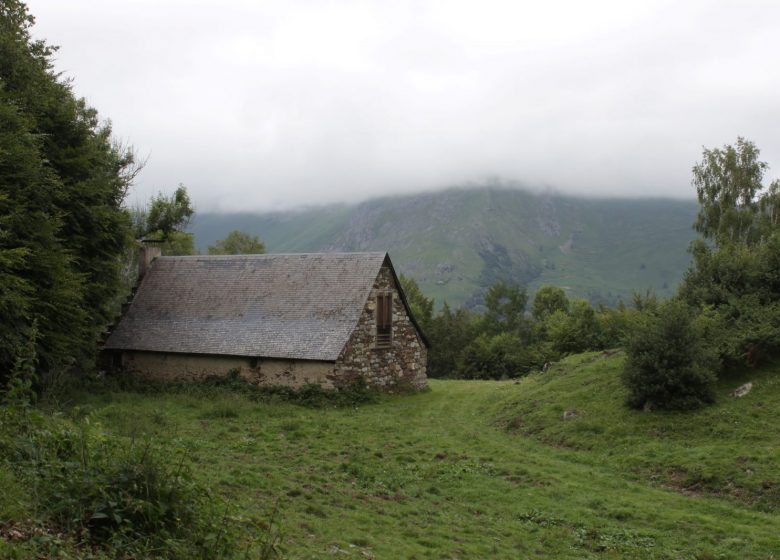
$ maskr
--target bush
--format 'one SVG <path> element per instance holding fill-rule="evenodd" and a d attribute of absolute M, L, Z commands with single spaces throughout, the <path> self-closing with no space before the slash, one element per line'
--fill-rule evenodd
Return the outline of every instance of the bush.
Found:
<path fill-rule="evenodd" d="M 655 310 L 645 312 L 638 316 L 628 336 L 626 347 L 627 358 L 623 373 L 623 381 L 629 392 L 627 403 L 635 408 L 691 409 L 713 401 L 717 369 L 719 365 L 714 348 L 706 342 L 705 332 L 713 327 L 707 315 L 696 315 L 692 308 L 678 300 L 672 300 L 661 305 Z"/>
<path fill-rule="evenodd" d="M 0 432 L 0 451 L 7 469 L 30 490 L 31 506 L 46 525 L 84 544 L 114 551 L 119 557 L 148 556 L 167 558 L 186 558 L 202 554 L 211 557 L 223 557 L 233 545 L 219 527 L 221 518 L 214 513 L 207 490 L 192 480 L 188 461 L 181 455 L 175 457 L 151 444 L 123 443 L 104 434 L 86 419 L 75 425 L 60 418 L 50 417 L 34 409 L 4 415 L 3 428 Z M 219 536 L 206 539 L 209 534 Z"/>
<path fill-rule="evenodd" d="M 547 334 L 553 351 L 560 355 L 600 349 L 602 336 L 601 325 L 598 320 L 595 311 L 587 301 L 580 300 L 572 302 L 569 312 L 558 310 L 549 315 L 546 322 Z"/>
<path fill-rule="evenodd" d="M 215 512 L 207 489 L 196 483 L 190 475 L 189 463 L 183 455 L 176 456 L 149 443 L 140 445 L 133 441 L 125 442 L 104 433 L 86 416 L 76 423 L 45 414 L 31 405 L 32 387 L 24 381 L 31 375 L 21 366 L 14 373 L 0 403 L 0 479 L 14 487 L 27 487 L 26 505 L 57 539 L 65 538 L 77 544 L 102 549 L 116 557 L 190 558 L 195 556 L 218 558 L 228 556 L 234 549 L 235 535 L 224 530 L 223 516 Z M 6 514 L 10 506 L 22 507 L 22 502 L 15 498 L 0 503 Z"/>
<path fill-rule="evenodd" d="M 694 266 L 688 271 L 680 290 L 680 296 L 692 305 L 708 309 L 717 316 L 724 327 L 724 333 L 719 349 L 721 359 L 729 366 L 754 366 L 780 354 L 780 234 L 775 234 L 759 246 L 749 248 L 735 244 L 723 244 L 715 251 L 702 242 L 693 244 Z"/>
<path fill-rule="evenodd" d="M 634 309 L 629 309 L 622 305 L 617 308 L 601 308 L 597 315 L 597 319 L 599 323 L 599 329 L 601 333 L 601 346 L 604 348 L 611 348 L 622 346 L 632 323 L 633 325 L 634 316 L 639 312 Z"/>
<path fill-rule="evenodd" d="M 298 388 L 282 385 L 259 385 L 248 381 L 241 376 L 239 370 L 233 369 L 222 375 L 210 375 L 201 380 L 181 380 L 167 381 L 141 378 L 130 375 L 122 375 L 112 376 L 92 384 L 90 388 L 92 392 L 117 388 L 124 391 L 130 391 L 146 394 L 156 394 L 162 392 L 191 394 L 197 396 L 211 396 L 228 392 L 238 393 L 254 401 L 261 401 L 271 399 L 279 399 L 303 406 L 315 408 L 326 407 L 349 407 L 376 402 L 379 393 L 368 386 L 364 378 L 359 377 L 334 389 L 326 389 L 317 384 L 307 383 Z M 224 417 L 235 417 L 228 412 Z M 216 416 L 221 415 L 215 411 Z"/>
<path fill-rule="evenodd" d="M 536 348 L 525 343 L 519 336 L 512 333 L 502 333 L 495 336 L 481 335 L 468 345 L 464 351 L 461 365 L 458 371 L 459 377 L 467 379 L 497 379 L 518 377 L 527 373 L 543 361 L 540 353 Z"/>
<path fill-rule="evenodd" d="M 43 498 L 50 504 L 49 515 L 57 525 L 71 531 L 85 531 L 92 543 L 130 544 L 141 549 L 154 549 L 190 539 L 192 527 L 198 524 L 198 509 L 205 494 L 192 480 L 189 469 L 182 458 L 175 463 L 148 445 L 141 447 L 131 444 L 124 448 L 110 440 L 92 446 L 83 461 L 52 462 L 42 465 L 39 471 Z"/>

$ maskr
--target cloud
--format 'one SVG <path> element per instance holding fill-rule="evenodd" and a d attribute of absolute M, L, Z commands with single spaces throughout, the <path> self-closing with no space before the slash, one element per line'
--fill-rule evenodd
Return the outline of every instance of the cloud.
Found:
<path fill-rule="evenodd" d="M 774 54 L 780 51 L 780 5 L 770 1 L 526 2 L 242 2 L 30 0 L 29 7 L 38 20 L 35 34 L 61 46 L 56 67 L 75 80 L 74 89 L 113 122 L 115 134 L 151 157 L 133 195 L 141 202 L 159 190 L 171 190 L 180 182 L 187 185 L 199 209 L 262 209 L 360 199 L 376 195 L 438 188 L 496 176 L 534 186 L 549 186 L 575 194 L 691 197 L 690 168 L 700 158 L 702 145 L 714 147 L 745 136 L 756 142 L 776 174 L 780 175 L 779 105 L 780 81 Z"/>

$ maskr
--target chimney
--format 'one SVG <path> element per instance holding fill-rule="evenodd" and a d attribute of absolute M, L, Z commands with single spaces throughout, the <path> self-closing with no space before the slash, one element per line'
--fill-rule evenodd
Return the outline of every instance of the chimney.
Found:
<path fill-rule="evenodd" d="M 142 244 L 139 250 L 139 273 L 138 280 L 140 281 L 148 271 L 150 268 L 154 259 L 161 256 L 161 247 L 143 243 Z"/>

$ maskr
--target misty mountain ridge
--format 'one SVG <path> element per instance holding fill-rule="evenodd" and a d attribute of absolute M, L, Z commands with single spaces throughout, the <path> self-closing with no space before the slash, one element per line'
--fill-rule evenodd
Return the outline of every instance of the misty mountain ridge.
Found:
<path fill-rule="evenodd" d="M 634 291 L 654 290 L 660 296 L 672 295 L 689 263 L 688 245 L 695 236 L 692 226 L 698 206 L 694 200 L 665 199 L 586 198 L 553 193 L 493 187 L 457 188 L 441 191 L 370 199 L 357 204 L 339 204 L 298 210 L 255 213 L 204 213 L 196 215 L 191 227 L 201 252 L 234 228 L 262 238 L 269 252 L 389 251 L 399 272 L 415 277 L 425 294 L 453 306 L 478 307 L 486 288 L 499 281 L 519 282 L 531 292 L 545 283 L 563 287 L 571 297 L 583 297 L 594 303 L 616 304 L 619 298 L 629 301 Z"/>

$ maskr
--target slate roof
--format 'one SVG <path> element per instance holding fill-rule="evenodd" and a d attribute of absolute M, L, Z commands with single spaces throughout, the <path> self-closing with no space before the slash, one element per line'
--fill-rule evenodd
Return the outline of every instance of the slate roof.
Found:
<path fill-rule="evenodd" d="M 386 253 L 329 253 L 325 254 L 284 254 L 217 256 L 158 257 L 144 277 L 130 306 L 106 342 L 105 349 L 133 350 L 335 361 L 355 328 L 376 278 L 387 257 Z"/>

